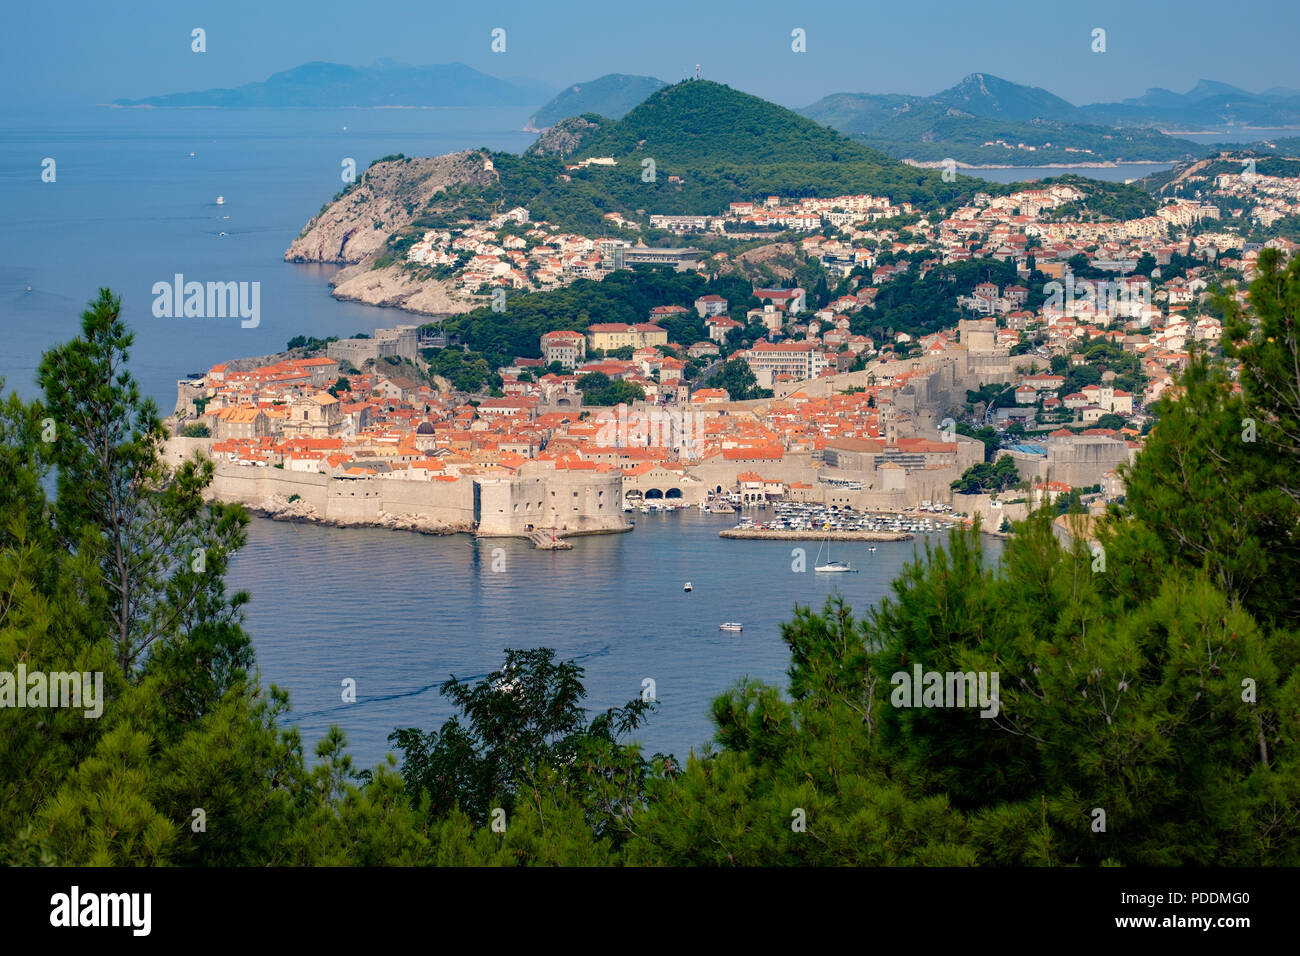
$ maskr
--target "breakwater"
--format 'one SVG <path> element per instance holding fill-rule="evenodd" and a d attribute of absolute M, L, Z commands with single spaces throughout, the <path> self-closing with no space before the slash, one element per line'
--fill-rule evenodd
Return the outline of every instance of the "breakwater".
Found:
<path fill-rule="evenodd" d="M 782 540 L 820 540 L 847 541 L 890 542 L 904 541 L 913 539 L 914 535 L 908 532 L 841 530 L 823 531 L 816 529 L 801 530 L 781 529 L 731 528 L 719 531 L 719 537 L 735 539 Z"/>

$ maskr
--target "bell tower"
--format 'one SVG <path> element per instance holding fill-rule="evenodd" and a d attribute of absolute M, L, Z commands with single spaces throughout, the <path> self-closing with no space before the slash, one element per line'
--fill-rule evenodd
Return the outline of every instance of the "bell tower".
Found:
<path fill-rule="evenodd" d="M 892 448 L 897 446 L 897 422 L 893 402 L 881 406 L 882 429 L 885 439 L 886 446 Z"/>

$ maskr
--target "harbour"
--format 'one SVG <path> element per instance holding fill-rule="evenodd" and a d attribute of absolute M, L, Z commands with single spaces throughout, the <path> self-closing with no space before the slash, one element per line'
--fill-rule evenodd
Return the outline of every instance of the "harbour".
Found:
<path fill-rule="evenodd" d="M 820 609 L 828 597 L 838 593 L 861 615 L 889 593 L 890 584 L 921 547 L 922 539 L 836 546 L 836 556 L 852 560 L 862 573 L 817 575 L 810 560 L 803 574 L 792 567 L 789 543 L 779 539 L 732 543 L 717 536 L 737 520 L 690 508 L 638 517 L 634 533 L 573 537 L 571 551 L 540 551 L 527 539 L 392 534 L 389 530 L 252 519 L 247 544 L 232 560 L 229 587 L 251 592 L 244 625 L 253 640 L 262 682 L 289 689 L 293 708 L 289 718 L 309 741 L 319 740 L 333 723 L 344 729 L 359 767 L 373 767 L 391 747 L 386 737 L 396 727 L 436 728 L 455 711 L 437 689 L 451 675 L 465 680 L 501 667 L 504 648 L 553 647 L 559 659 L 576 660 L 584 669 L 590 712 L 624 704 L 639 695 L 643 678 L 655 679 L 659 705 L 636 736 L 648 749 L 683 756 L 711 739 L 710 702 L 745 676 L 784 687 L 790 657 L 780 632 L 798 604 Z M 340 700 L 340 680 L 356 679 L 356 703 Z M 984 552 L 992 562 L 1002 553 L 1003 542 L 983 537 Z M 382 622 L 357 611 L 361 608 L 383 608 Z M 742 623 L 743 631 L 723 631 L 719 623 Z"/>
<path fill-rule="evenodd" d="M 874 512 L 856 511 L 846 506 L 825 505 L 812 502 L 772 502 L 770 515 L 745 514 L 735 526 L 718 532 L 720 538 L 756 540 L 800 540 L 894 542 L 910 540 L 918 535 L 927 535 L 944 531 L 959 519 L 950 514 L 946 505 L 931 506 L 912 512 Z"/>

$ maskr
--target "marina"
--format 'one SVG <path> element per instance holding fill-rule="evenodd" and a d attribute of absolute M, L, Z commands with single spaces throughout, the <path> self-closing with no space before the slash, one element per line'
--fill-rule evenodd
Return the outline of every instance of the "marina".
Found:
<path fill-rule="evenodd" d="M 956 519 L 943 511 L 927 511 L 892 513 L 859 512 L 847 507 L 809 503 L 785 502 L 775 505 L 771 516 L 758 520 L 748 515 L 742 516 L 737 525 L 719 532 L 720 537 L 734 539 L 804 540 L 885 542 L 910 540 L 915 536 L 945 531 Z"/>

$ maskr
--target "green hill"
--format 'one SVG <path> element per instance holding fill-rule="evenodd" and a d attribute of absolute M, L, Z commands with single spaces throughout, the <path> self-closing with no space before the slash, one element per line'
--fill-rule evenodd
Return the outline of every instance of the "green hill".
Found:
<path fill-rule="evenodd" d="M 913 203 L 920 210 L 930 210 L 987 185 L 963 176 L 947 184 L 938 172 L 911 167 L 782 107 L 714 82 L 689 80 L 658 90 L 620 120 L 585 131 L 581 146 L 564 161 L 552 153 L 493 154 L 500 181 L 495 187 L 453 190 L 437 198 L 420 224 L 438 225 L 462 216 L 488 217 L 492 210 L 525 205 L 534 215 L 570 229 L 600 233 L 609 231 L 603 216 L 610 211 L 645 220 L 640 213 L 695 214 L 722 212 L 730 202 L 776 194 L 785 197 L 827 196 L 851 193 L 871 193 Z M 613 157 L 617 165 L 566 169 L 566 164 L 593 157 Z"/>
<path fill-rule="evenodd" d="M 659 163 L 695 164 L 746 158 L 761 163 L 862 161 L 892 166 L 891 160 L 791 111 L 717 82 L 688 80 L 659 90 L 585 146 L 585 156 L 654 156 Z"/>
<path fill-rule="evenodd" d="M 617 120 L 625 115 L 648 96 L 667 84 L 657 78 L 624 74 L 609 74 L 592 81 L 568 87 L 539 109 L 529 122 L 530 127 L 540 130 L 548 129 L 564 119 L 586 113 L 593 113 L 606 118 Z"/>
<path fill-rule="evenodd" d="M 602 171 L 609 186 L 624 180 L 637 183 L 636 191 L 625 198 L 637 206 L 646 206 L 646 192 L 653 192 L 655 212 L 697 212 L 724 208 L 727 202 L 769 194 L 794 197 L 863 192 L 882 194 L 928 209 L 972 189 L 973 180 L 944 183 L 937 173 L 913 168 L 785 108 L 715 82 L 688 80 L 658 91 L 617 123 L 611 124 L 589 140 L 579 153 L 584 158 L 613 157 L 626 172 Z M 655 183 L 642 183 L 647 160 L 654 160 Z M 667 187 L 670 174 L 683 179 L 676 190 Z"/>

